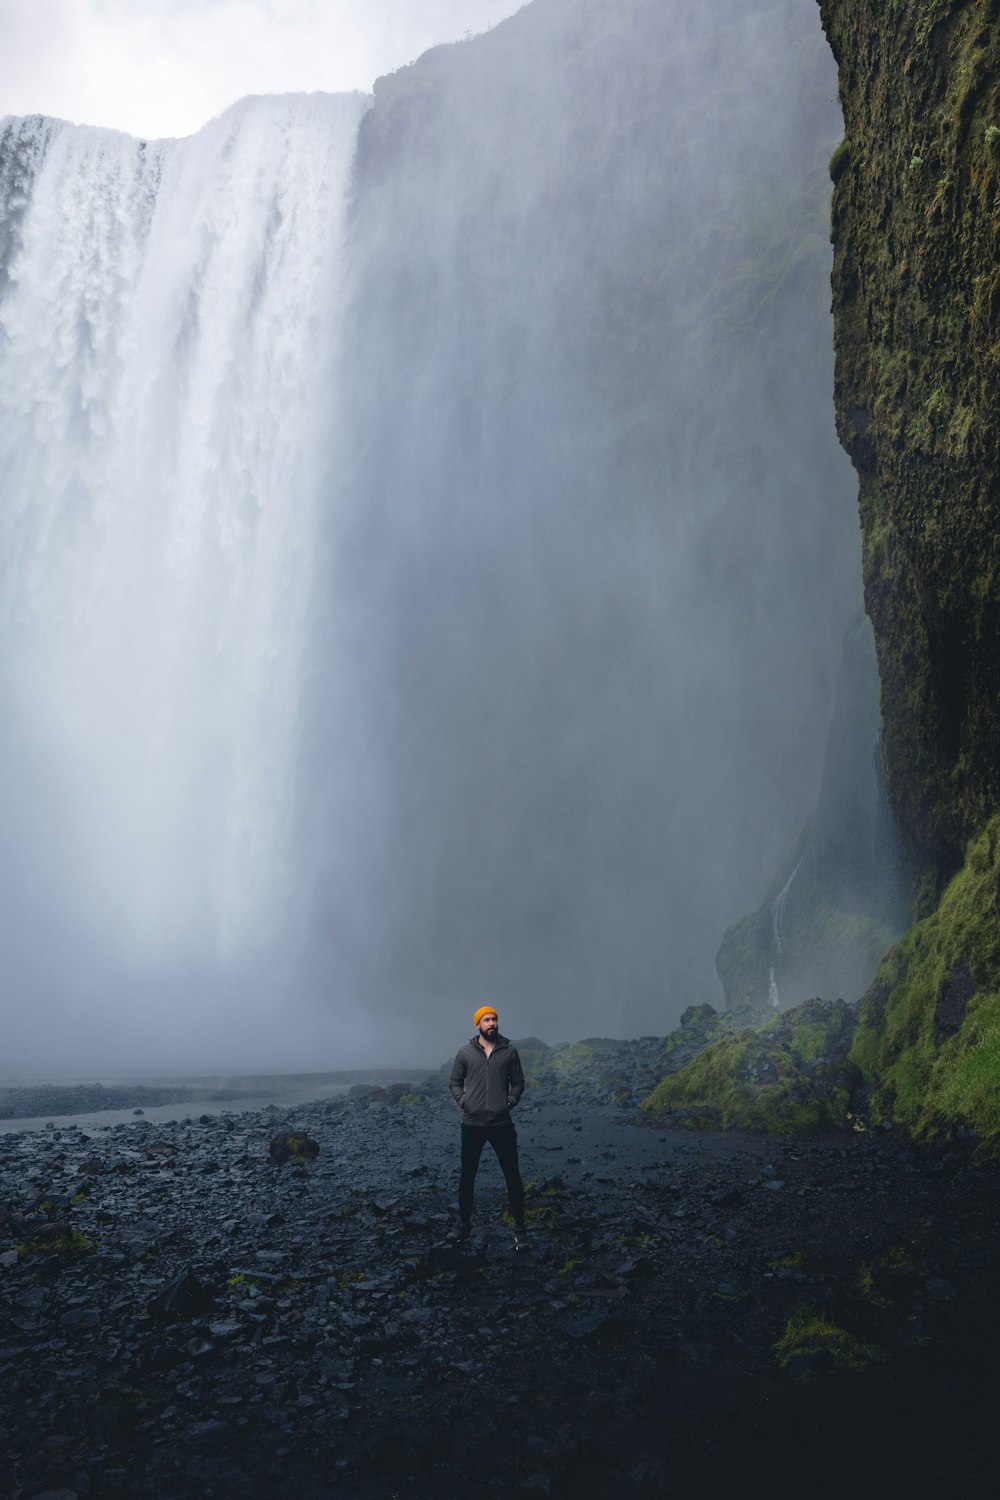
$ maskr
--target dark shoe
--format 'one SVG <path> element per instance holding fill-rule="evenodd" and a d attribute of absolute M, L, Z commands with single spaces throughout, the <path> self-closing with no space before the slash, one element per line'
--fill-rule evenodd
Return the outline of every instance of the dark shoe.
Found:
<path fill-rule="evenodd" d="M 472 1231 L 472 1226 L 470 1221 L 462 1220 L 454 1233 L 453 1238 L 459 1242 L 466 1242 L 471 1239 Z"/>
<path fill-rule="evenodd" d="M 514 1233 L 514 1247 L 515 1251 L 526 1251 L 530 1250 L 530 1244 L 527 1229 L 523 1226 L 515 1226 Z"/>

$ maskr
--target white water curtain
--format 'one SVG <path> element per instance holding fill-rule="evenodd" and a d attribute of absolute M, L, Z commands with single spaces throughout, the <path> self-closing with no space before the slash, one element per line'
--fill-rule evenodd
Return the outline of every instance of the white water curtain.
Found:
<path fill-rule="evenodd" d="M 113 132 L 37 120 L 7 122 L 4 150 L 9 278 L 0 306 L 0 652 L 8 800 L 17 801 L 17 775 L 58 788 L 59 814 L 23 834 L 27 843 L 51 840 L 43 861 L 49 882 L 65 876 L 66 900 L 86 903 L 77 920 L 101 927 L 129 962 L 157 962 L 177 947 L 209 957 L 237 953 L 271 934 L 289 893 L 295 771 L 314 579 L 324 430 L 330 419 L 340 266 L 350 170 L 363 96 L 304 95 L 245 100 L 188 140 L 143 143 Z"/>

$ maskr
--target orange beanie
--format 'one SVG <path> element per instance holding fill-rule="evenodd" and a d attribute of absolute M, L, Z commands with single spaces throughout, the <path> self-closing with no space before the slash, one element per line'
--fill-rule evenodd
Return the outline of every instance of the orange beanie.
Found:
<path fill-rule="evenodd" d="M 490 1006 L 483 1006 L 475 1011 L 473 1021 L 474 1025 L 477 1029 L 481 1021 L 486 1015 L 492 1015 L 498 1019 L 498 1015 L 494 1007 Z"/>

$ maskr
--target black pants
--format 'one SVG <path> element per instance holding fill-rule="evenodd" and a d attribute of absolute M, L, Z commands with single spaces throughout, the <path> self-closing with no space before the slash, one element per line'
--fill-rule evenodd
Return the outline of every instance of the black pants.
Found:
<path fill-rule="evenodd" d="M 475 1180 L 484 1146 L 488 1141 L 494 1150 L 505 1178 L 510 1208 L 515 1224 L 519 1226 L 524 1224 L 524 1191 L 519 1169 L 516 1131 L 512 1121 L 481 1127 L 464 1124 L 461 1128 L 461 1172 L 459 1188 L 459 1214 L 464 1221 L 472 1218 Z"/>

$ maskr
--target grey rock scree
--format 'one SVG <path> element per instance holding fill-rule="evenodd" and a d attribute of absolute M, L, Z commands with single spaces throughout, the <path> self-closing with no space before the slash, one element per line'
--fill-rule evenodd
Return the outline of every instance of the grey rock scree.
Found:
<path fill-rule="evenodd" d="M 471 1242 L 453 1242 L 459 1147 L 454 1106 L 443 1085 L 437 1097 L 391 1089 L 312 1105 L 166 1123 L 25 1132 L 0 1138 L 1 1495 L 14 1500 L 57 1494 L 171 1500 L 344 1497 L 350 1500 L 534 1493 L 559 1497 L 717 1496 L 729 1482 L 770 1494 L 848 1494 L 861 1476 L 872 1493 L 987 1493 L 987 1408 L 997 1324 L 998 1168 L 974 1165 L 968 1142 L 919 1151 L 890 1135 L 799 1140 L 665 1133 L 624 1122 L 612 1106 L 528 1092 L 518 1114 L 532 1253 L 513 1253 L 500 1170 L 484 1159 Z M 279 1130 L 304 1132 L 321 1148 L 314 1160 L 273 1164 L 267 1146 Z"/>

